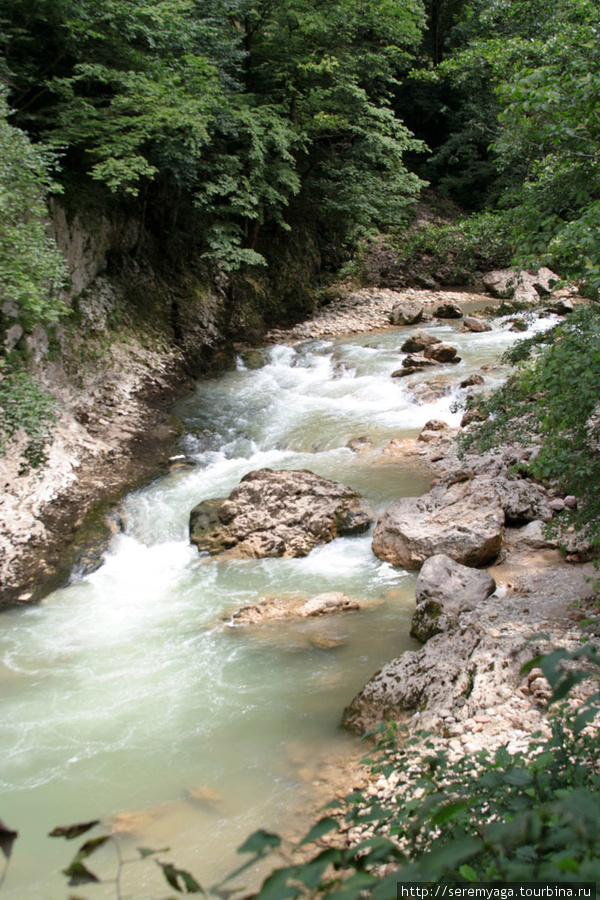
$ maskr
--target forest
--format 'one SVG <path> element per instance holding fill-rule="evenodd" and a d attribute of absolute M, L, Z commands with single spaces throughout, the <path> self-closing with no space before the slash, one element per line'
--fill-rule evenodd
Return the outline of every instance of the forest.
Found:
<path fill-rule="evenodd" d="M 392 252 L 409 285 L 471 284 L 485 268 L 551 269 L 590 303 L 564 323 L 510 352 L 516 371 L 498 392 L 472 402 L 481 420 L 464 440 L 465 446 L 488 450 L 516 429 L 542 447 L 529 466 L 530 477 L 559 484 L 581 501 L 568 522 L 600 546 L 600 461 L 598 432 L 600 383 L 600 6 L 595 0 L 220 0 L 0 0 L 0 455 L 21 425 L 33 436 L 28 466 L 41 466 L 56 408 L 33 372 L 25 338 L 41 328 L 51 336 L 73 313 L 65 299 L 70 276 L 68 265 L 47 229 L 48 211 L 57 203 L 73 216 L 94 207 L 136 223 L 130 258 L 182 268 L 192 259 L 225 283 L 275 270 L 282 246 L 300 255 L 308 244 L 318 248 L 317 306 L 331 284 L 344 277 L 360 285 L 366 258 L 376 245 Z M 276 871 L 263 886 L 260 900 L 284 900 L 317 893 L 341 900 L 395 898 L 398 868 L 406 881 L 598 881 L 599 827 L 597 749 L 586 727 L 597 715 L 597 692 L 578 715 L 555 718 L 551 739 L 538 742 L 536 756 L 500 754 L 451 767 L 446 757 L 433 754 L 415 782 L 421 798 L 400 811 L 392 804 L 369 805 L 361 793 L 351 797 L 347 821 L 376 829 L 359 847 L 325 850 Z M 597 677 L 598 654 L 585 647 L 573 653 L 561 652 L 540 662 L 557 703 L 583 680 L 579 662 Z M 381 729 L 376 767 L 386 773 L 410 762 L 410 744 L 399 750 L 395 732 Z M 86 860 L 109 836 L 85 843 L 66 873 L 74 886 L 92 883 Z M 261 830 L 243 846 L 254 865 L 279 847 L 279 836 Z M 163 874 L 177 892 L 203 893 L 192 874 L 170 867 Z M 339 820 L 326 815 L 302 842 L 316 843 L 338 827 Z M 0 847 L 8 859 L 14 839 L 0 824 Z M 277 307 L 269 309 L 269 324 L 287 316 Z"/>

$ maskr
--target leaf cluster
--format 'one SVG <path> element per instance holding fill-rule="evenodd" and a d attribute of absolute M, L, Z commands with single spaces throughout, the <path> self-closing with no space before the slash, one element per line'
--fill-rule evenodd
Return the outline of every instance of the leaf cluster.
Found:
<path fill-rule="evenodd" d="M 575 311 L 566 322 L 543 334 L 517 344 L 506 355 L 506 361 L 518 363 L 518 368 L 498 391 L 485 398 L 471 398 L 470 406 L 479 410 L 484 421 L 474 424 L 461 440 L 464 448 L 489 449 L 518 432 L 522 440 L 537 443 L 538 451 L 527 467 L 536 479 L 559 485 L 564 492 L 574 494 L 578 499 L 578 510 L 568 518 L 568 523 L 585 532 L 595 546 L 600 544 L 600 424 L 598 418 L 600 410 L 600 308 L 594 303 Z"/>
<path fill-rule="evenodd" d="M 22 456 L 22 473 L 27 473 L 30 469 L 42 466 L 47 461 L 47 446 L 52 436 L 55 424 L 58 418 L 58 404 L 54 397 L 47 392 L 35 378 L 21 366 L 7 370 L 0 371 L 0 456 L 5 454 L 8 443 L 22 430 L 26 438 Z"/>

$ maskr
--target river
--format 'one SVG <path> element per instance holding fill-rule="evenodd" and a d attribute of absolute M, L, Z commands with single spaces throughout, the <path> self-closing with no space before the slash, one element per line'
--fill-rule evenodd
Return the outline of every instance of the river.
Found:
<path fill-rule="evenodd" d="M 267 349 L 263 368 L 250 371 L 240 362 L 236 371 L 199 382 L 193 394 L 175 407 L 185 429 L 176 453 L 185 454 L 188 462 L 127 497 L 122 506 L 123 531 L 115 537 L 100 569 L 84 578 L 74 573 L 70 584 L 37 606 L 5 612 L 0 638 L 2 819 L 20 832 L 2 894 L 13 900 L 64 900 L 68 891 L 58 870 L 67 864 L 77 846 L 46 837 L 53 826 L 99 818 L 118 824 L 127 856 L 140 846 L 173 848 L 165 857 L 192 870 L 203 883 L 212 884 L 236 863 L 235 848 L 257 827 L 286 828 L 317 787 L 325 767 L 357 750 L 357 741 L 337 727 L 343 707 L 381 664 L 415 645 L 408 633 L 414 602 L 415 577 L 372 556 L 369 536 L 339 539 L 299 560 L 222 561 L 200 556 L 187 540 L 189 510 L 202 499 L 226 495 L 249 470 L 306 468 L 359 489 L 378 513 L 399 496 L 422 494 L 430 483 L 427 475 L 381 452 L 392 438 L 416 436 L 428 419 L 461 420 L 450 406 L 463 392 L 455 385 L 482 364 L 493 362 L 516 337 L 502 319 L 486 334 L 460 333 L 460 323 L 432 324 L 426 328 L 457 346 L 464 361 L 435 371 L 452 382 L 452 392 L 433 404 L 418 405 L 407 388 L 407 379 L 391 379 L 407 329 Z M 226 619 L 238 606 L 281 593 L 309 595 L 338 589 L 364 604 L 360 613 L 247 630 L 229 627 Z M 145 900 L 166 895 L 151 861 L 132 869 L 126 892 Z M 98 851 L 97 871 L 111 872 L 111 849 Z M 114 897 L 114 889 L 84 888 L 85 897 Z M 350 440 L 367 435 L 371 440 L 357 453 L 347 447 Z M 488 387 L 504 377 L 499 368 L 486 375 Z"/>

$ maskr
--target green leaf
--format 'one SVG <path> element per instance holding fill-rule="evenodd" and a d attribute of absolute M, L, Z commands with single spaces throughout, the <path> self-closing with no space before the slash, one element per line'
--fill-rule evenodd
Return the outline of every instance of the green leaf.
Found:
<path fill-rule="evenodd" d="M 77 886 L 83 884 L 99 883 L 100 879 L 93 873 L 84 866 L 81 862 L 76 859 L 71 863 L 69 867 L 63 870 L 63 874 L 69 878 L 68 882 L 69 886 Z"/>
<path fill-rule="evenodd" d="M 165 853 L 170 852 L 170 847 L 166 847 L 159 850 L 154 850 L 147 848 L 137 848 L 139 854 L 142 859 L 155 855 L 159 853 Z"/>
<path fill-rule="evenodd" d="M 475 882 L 479 880 L 479 877 L 477 873 L 469 864 L 464 864 L 459 867 L 458 871 L 460 875 L 464 879 L 469 882 Z"/>
<path fill-rule="evenodd" d="M 18 831 L 11 829 L 0 819 L 0 848 L 7 860 L 10 858 L 15 840 L 18 836 Z"/>
<path fill-rule="evenodd" d="M 181 893 L 200 893 L 205 894 L 204 890 L 192 875 L 186 871 L 177 868 L 171 864 L 156 860 L 157 865 L 160 867 L 167 883 Z"/>
<path fill-rule="evenodd" d="M 100 820 L 95 820 L 84 823 L 81 823 L 65 826 L 56 827 L 53 831 L 49 833 L 49 837 L 63 837 L 68 840 L 76 838 L 90 830 L 97 825 L 100 824 Z"/>
<path fill-rule="evenodd" d="M 315 842 L 333 830 L 339 827 L 338 821 L 332 817 L 326 817 L 319 820 L 310 830 L 300 842 L 298 846 L 302 846 L 305 844 Z"/>
<path fill-rule="evenodd" d="M 431 818 L 431 823 L 434 825 L 442 825 L 452 820 L 467 807 L 467 801 L 452 801 L 443 805 L 440 809 L 437 810 Z"/>
<path fill-rule="evenodd" d="M 250 836 L 237 850 L 238 853 L 246 853 L 263 854 L 279 847 L 281 843 L 281 839 L 278 835 L 259 829 Z"/>

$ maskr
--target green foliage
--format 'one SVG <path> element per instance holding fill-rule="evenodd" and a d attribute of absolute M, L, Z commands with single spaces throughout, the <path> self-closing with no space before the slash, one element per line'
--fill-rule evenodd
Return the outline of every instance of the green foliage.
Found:
<path fill-rule="evenodd" d="M 483 213 L 465 218 L 453 224 L 441 225 L 426 223 L 420 224 L 406 234 L 400 248 L 398 263 L 402 266 L 410 266 L 414 262 L 427 260 L 431 274 L 442 273 L 446 283 L 466 283 L 473 279 L 476 273 L 492 267 L 503 267 L 509 263 L 511 256 L 511 246 L 504 216 L 493 213 Z"/>
<path fill-rule="evenodd" d="M 372 227 L 383 227 L 405 213 L 421 182 L 406 171 L 402 155 L 416 143 L 388 108 L 392 90 L 418 42 L 424 22 L 422 0 L 347 0 L 333 5 L 315 0 L 162 0 L 141 4 L 133 0 L 16 0 L 0 22 L 4 40 L 4 69 L 19 123 L 63 153 L 70 176 L 94 178 L 119 197 L 139 205 L 143 228 L 147 207 L 170 228 L 181 217 L 201 240 L 204 254 L 228 269 L 265 262 L 258 238 L 262 230 L 290 229 L 289 206 L 314 221 L 335 244 L 350 241 Z"/>
<path fill-rule="evenodd" d="M 499 95 L 504 107 L 500 120 L 502 129 L 495 144 L 505 169 L 511 168 L 517 159 L 525 169 L 523 183 L 508 193 L 505 202 L 513 207 L 515 243 L 519 248 L 519 258 L 526 264 L 537 258 L 567 274 L 587 279 L 591 296 L 597 297 L 600 286 L 600 255 L 597 238 L 600 216 L 600 51 L 597 41 L 600 13 L 597 4 L 579 0 L 560 21 L 560 30 L 550 35 L 543 43 L 543 61 L 534 68 L 525 66 L 511 81 L 500 86 Z"/>
<path fill-rule="evenodd" d="M 395 795 L 377 801 L 358 790 L 347 798 L 345 820 L 328 816 L 316 823 L 301 844 L 327 836 L 334 846 L 317 850 L 310 860 L 276 870 L 262 885 L 258 900 L 285 900 L 313 894 L 344 900 L 395 900 L 398 882 L 526 882 L 530 881 L 597 882 L 600 876 L 600 773 L 597 760 L 597 728 L 591 724 L 599 712 L 600 653 L 590 644 L 572 652 L 560 650 L 531 662 L 527 668 L 540 664 L 553 689 L 553 703 L 563 700 L 576 684 L 593 679 L 596 687 L 576 710 L 565 704 L 553 716 L 551 737 L 544 739 L 534 733 L 526 751 L 510 753 L 504 745 L 492 755 L 485 751 L 450 761 L 443 749 L 421 734 L 399 737 L 396 726 L 379 728 L 375 759 L 370 760 L 375 775 L 406 771 L 409 783 Z M 361 829 L 365 838 L 349 847 L 341 828 Z M 421 763 L 415 766 L 415 750 Z"/>
<path fill-rule="evenodd" d="M 584 531 L 595 544 L 600 544 L 600 421 L 600 309 L 595 303 L 575 311 L 565 323 L 530 340 L 517 344 L 506 356 L 507 361 L 519 363 L 519 368 L 498 391 L 486 398 L 473 400 L 471 406 L 476 406 L 486 421 L 474 424 L 463 439 L 463 446 L 486 449 L 515 434 L 517 421 L 521 440 L 533 439 L 539 443 L 539 451 L 529 464 L 529 472 L 538 479 L 557 483 L 564 490 L 578 497 L 578 509 L 568 517 L 568 521 Z"/>
<path fill-rule="evenodd" d="M 158 854 L 169 852 L 169 847 L 158 850 L 146 848 L 137 848 L 138 856 L 131 858 L 123 858 L 118 840 L 110 834 L 102 834 L 94 838 L 88 839 L 80 846 L 71 862 L 63 871 L 70 887 L 93 884 L 114 884 L 116 898 L 122 897 L 122 881 L 124 869 L 151 859 L 158 865 L 168 885 L 181 894 L 192 894 L 205 893 L 204 889 L 190 873 L 157 858 Z M 115 853 L 116 863 L 114 879 L 102 879 L 84 864 L 98 849 L 110 845 Z M 98 820 L 54 828 L 49 837 L 61 837 L 71 840 L 88 832 L 100 824 Z"/>
<path fill-rule="evenodd" d="M 27 438 L 22 454 L 23 459 L 22 472 L 26 473 L 32 468 L 37 468 L 44 464 L 47 458 L 46 447 L 52 436 L 54 423 L 58 420 L 57 401 L 42 387 L 38 381 L 23 368 L 16 368 L 0 372 L 0 455 L 4 455 L 8 444 L 21 428 Z"/>
<path fill-rule="evenodd" d="M 6 322 L 17 321 L 29 332 L 39 323 L 46 325 L 57 320 L 66 310 L 57 295 L 66 278 L 65 263 L 55 244 L 46 234 L 47 218 L 46 196 L 54 187 L 49 174 L 51 158 L 33 145 L 26 134 L 7 122 L 9 111 L 5 98 L 0 91 L 0 320 L 3 308 Z"/>

